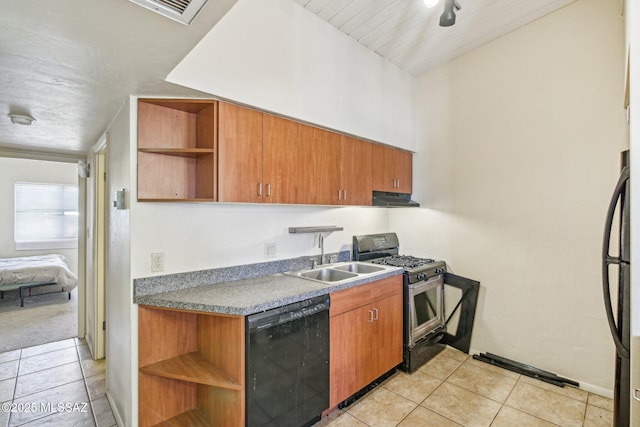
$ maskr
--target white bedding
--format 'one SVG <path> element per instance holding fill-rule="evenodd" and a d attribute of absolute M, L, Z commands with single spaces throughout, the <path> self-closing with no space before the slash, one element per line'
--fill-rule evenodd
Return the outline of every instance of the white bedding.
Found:
<path fill-rule="evenodd" d="M 73 289 L 77 284 L 77 278 L 75 274 L 68 269 L 69 265 L 67 260 L 63 255 L 55 254 L 45 255 L 10 258 L 0 258 L 0 285 L 11 284 L 54 282 L 64 287 L 66 291 Z"/>

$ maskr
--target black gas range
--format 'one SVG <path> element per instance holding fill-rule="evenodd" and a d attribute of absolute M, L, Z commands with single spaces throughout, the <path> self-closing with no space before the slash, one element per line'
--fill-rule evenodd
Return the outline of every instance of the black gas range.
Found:
<path fill-rule="evenodd" d="M 446 264 L 444 261 L 427 258 L 422 258 L 406 255 L 392 255 L 379 258 L 375 258 L 367 261 L 372 263 L 403 268 L 406 279 L 408 283 L 412 284 L 446 272 Z"/>
<path fill-rule="evenodd" d="M 442 350 L 448 344 L 468 354 L 478 292 L 479 282 L 450 274 L 444 261 L 399 254 L 399 241 L 396 233 L 384 233 L 380 234 L 353 236 L 353 260 L 399 267 L 403 269 L 403 341 L 404 345 L 402 369 L 407 372 L 413 372 Z M 445 319 L 444 305 L 445 293 L 445 284 L 462 290 L 462 297 L 451 315 Z M 455 335 L 447 333 L 447 324 L 457 309 L 461 309 Z"/>
<path fill-rule="evenodd" d="M 444 261 L 427 258 L 421 258 L 408 255 L 399 255 L 399 241 L 396 233 L 385 233 L 381 234 L 353 236 L 353 259 L 357 261 L 365 261 L 373 263 L 403 268 L 405 276 L 410 283 L 424 280 L 432 276 L 446 272 L 446 264 Z"/>

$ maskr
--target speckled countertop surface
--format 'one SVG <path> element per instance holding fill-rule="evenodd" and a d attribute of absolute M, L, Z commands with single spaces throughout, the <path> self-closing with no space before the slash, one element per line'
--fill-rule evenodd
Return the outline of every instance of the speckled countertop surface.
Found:
<path fill-rule="evenodd" d="M 360 276 L 355 280 L 329 285 L 281 273 L 277 273 L 256 277 L 252 277 L 193 287 L 186 287 L 182 289 L 171 290 L 155 293 L 138 294 L 134 295 L 134 303 L 144 305 L 224 314 L 247 315 L 267 310 L 313 297 L 328 294 L 335 291 L 356 286 L 397 275 L 403 273 L 401 268 L 390 268 L 379 273 Z"/>

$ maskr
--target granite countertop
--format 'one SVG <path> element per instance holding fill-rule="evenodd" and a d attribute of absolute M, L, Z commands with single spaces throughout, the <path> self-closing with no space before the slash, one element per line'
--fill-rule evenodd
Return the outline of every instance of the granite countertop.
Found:
<path fill-rule="evenodd" d="M 190 286 L 186 282 L 184 288 L 153 293 L 134 294 L 134 302 L 143 305 L 223 314 L 240 315 L 247 315 L 267 310 L 303 300 L 309 298 L 328 294 L 335 291 L 361 285 L 370 282 L 401 274 L 403 269 L 397 268 L 389 268 L 381 272 L 362 276 L 354 280 L 329 285 L 322 283 L 281 273 L 225 281 L 197 286 Z"/>

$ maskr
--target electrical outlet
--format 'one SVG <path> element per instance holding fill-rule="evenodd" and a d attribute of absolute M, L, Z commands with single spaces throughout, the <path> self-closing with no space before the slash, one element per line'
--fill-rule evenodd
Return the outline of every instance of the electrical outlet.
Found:
<path fill-rule="evenodd" d="M 267 258 L 272 258 L 276 256 L 276 253 L 277 247 L 276 243 L 265 243 L 264 246 L 264 257 Z"/>
<path fill-rule="evenodd" d="M 151 272 L 160 272 L 164 270 L 164 255 L 163 251 L 158 253 L 151 253 Z"/>

